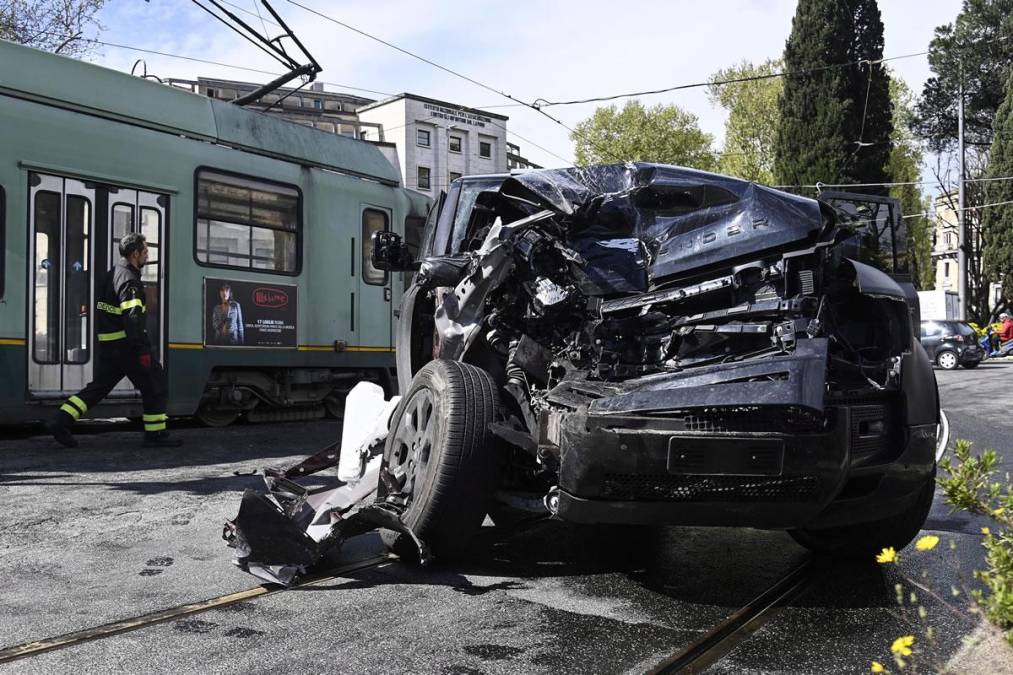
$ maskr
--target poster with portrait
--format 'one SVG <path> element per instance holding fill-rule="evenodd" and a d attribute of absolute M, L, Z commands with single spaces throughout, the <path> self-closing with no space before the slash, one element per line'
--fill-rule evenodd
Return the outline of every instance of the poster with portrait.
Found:
<path fill-rule="evenodd" d="M 204 277 L 204 345 L 211 347 L 242 348 L 296 348 L 298 343 L 296 326 L 297 310 L 297 286 Z"/>

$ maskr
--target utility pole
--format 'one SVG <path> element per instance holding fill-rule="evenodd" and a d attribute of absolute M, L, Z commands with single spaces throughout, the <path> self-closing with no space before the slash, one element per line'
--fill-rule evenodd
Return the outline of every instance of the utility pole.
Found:
<path fill-rule="evenodd" d="M 968 317 L 968 282 L 969 272 L 967 264 L 968 259 L 967 250 L 968 241 L 966 224 L 965 195 L 965 162 L 964 139 L 964 98 L 962 68 L 962 63 L 959 67 L 958 83 L 958 169 L 959 173 L 958 192 L 958 240 L 959 312 L 961 320 L 966 321 Z"/>

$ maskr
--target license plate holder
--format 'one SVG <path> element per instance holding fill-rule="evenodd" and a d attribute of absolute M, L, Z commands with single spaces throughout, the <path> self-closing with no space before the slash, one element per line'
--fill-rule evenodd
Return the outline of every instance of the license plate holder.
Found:
<path fill-rule="evenodd" d="M 689 438 L 683 437 L 671 437 L 669 441 L 667 469 L 669 473 L 683 475 L 728 475 L 751 476 L 777 476 L 782 473 L 784 456 L 784 442 L 780 439 L 752 439 L 712 437 Z"/>

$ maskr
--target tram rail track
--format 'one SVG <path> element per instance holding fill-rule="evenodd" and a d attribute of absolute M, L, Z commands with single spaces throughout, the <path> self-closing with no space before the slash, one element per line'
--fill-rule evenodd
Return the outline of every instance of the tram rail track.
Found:
<path fill-rule="evenodd" d="M 347 564 L 307 578 L 299 583 L 287 588 L 267 584 L 197 602 L 139 615 L 60 635 L 0 649 L 0 665 L 58 650 L 112 637 L 158 624 L 229 606 L 241 602 L 336 579 L 348 574 L 378 567 L 396 560 L 395 556 L 383 555 Z"/>
<path fill-rule="evenodd" d="M 826 564 L 815 558 L 809 558 L 790 570 L 749 602 L 728 616 L 688 646 L 666 658 L 648 671 L 652 675 L 670 675 L 676 673 L 701 673 L 719 661 L 776 615 L 793 599 L 805 592 L 827 569 Z M 397 560 L 395 556 L 385 554 L 340 566 L 310 577 L 289 588 L 267 584 L 228 594 L 114 621 L 84 629 L 0 649 L 0 665 L 108 638 L 242 602 L 336 579 L 352 573 L 379 567 Z"/>
<path fill-rule="evenodd" d="M 648 671 L 649 675 L 664 675 L 700 673 L 718 662 L 780 612 L 793 599 L 799 596 L 821 577 L 827 565 L 816 558 L 808 558 L 779 579 L 748 603 L 730 615 L 688 646 L 666 658 Z"/>

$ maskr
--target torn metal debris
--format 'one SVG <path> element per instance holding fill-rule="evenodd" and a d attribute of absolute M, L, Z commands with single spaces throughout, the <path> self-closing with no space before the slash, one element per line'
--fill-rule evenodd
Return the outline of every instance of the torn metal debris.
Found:
<path fill-rule="evenodd" d="M 236 550 L 236 565 L 266 582 L 288 585 L 314 565 L 328 552 L 339 547 L 350 537 L 380 528 L 404 534 L 415 544 L 420 561 L 427 563 L 431 556 L 426 546 L 400 519 L 402 508 L 395 498 L 376 502 L 376 489 L 382 472 L 380 455 L 390 416 L 399 398 L 385 401 L 382 390 L 374 383 L 362 382 L 349 393 L 348 411 L 340 445 L 336 442 L 288 469 L 266 469 L 262 471 L 268 493 L 261 494 L 249 489 L 245 490 L 237 518 L 224 524 L 223 539 Z M 294 480 L 336 466 L 343 486 L 310 490 Z"/>

